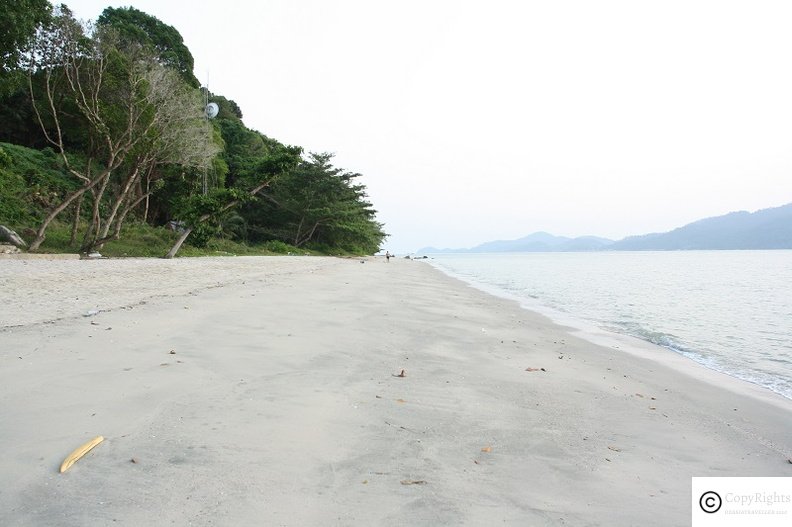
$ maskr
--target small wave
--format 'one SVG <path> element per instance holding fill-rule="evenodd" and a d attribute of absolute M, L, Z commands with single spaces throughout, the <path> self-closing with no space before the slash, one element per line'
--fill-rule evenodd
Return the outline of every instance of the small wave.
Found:
<path fill-rule="evenodd" d="M 792 380 L 783 378 L 767 373 L 752 370 L 749 372 L 730 368 L 712 367 L 712 369 L 747 382 L 766 388 L 789 399 L 792 399 Z"/>
<path fill-rule="evenodd" d="M 752 369 L 746 369 L 726 364 L 718 358 L 712 355 L 693 348 L 682 343 L 674 335 L 650 330 L 632 322 L 612 322 L 611 324 L 603 327 L 603 329 L 635 337 L 678 353 L 708 368 L 756 385 L 766 388 L 787 398 L 792 399 L 792 379 L 788 379 L 772 374 Z M 791 364 L 786 360 L 767 356 L 766 360 L 786 364 Z"/>
<path fill-rule="evenodd" d="M 610 327 L 606 327 L 609 331 L 613 331 L 635 337 L 653 344 L 668 348 L 681 353 L 697 353 L 697 351 L 684 345 L 676 335 L 651 330 L 635 322 L 619 321 L 610 323 Z"/>
<path fill-rule="evenodd" d="M 765 357 L 765 360 L 786 365 L 791 365 L 792 367 L 792 362 L 786 359 L 774 357 Z"/>

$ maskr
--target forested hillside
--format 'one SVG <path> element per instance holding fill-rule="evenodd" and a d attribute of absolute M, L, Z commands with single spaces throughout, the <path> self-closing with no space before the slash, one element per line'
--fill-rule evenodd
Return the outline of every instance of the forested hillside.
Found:
<path fill-rule="evenodd" d="M 98 252 L 126 238 L 145 238 L 168 244 L 167 256 L 176 255 L 183 243 L 200 248 L 225 240 L 242 247 L 264 247 L 274 251 L 308 250 L 331 254 L 367 254 L 376 252 L 386 235 L 356 173 L 332 166 L 332 154 L 304 152 L 300 146 L 286 145 L 244 125 L 242 109 L 231 99 L 203 88 L 193 74 L 193 58 L 178 30 L 135 8 L 107 8 L 94 24 L 78 22 L 66 6 L 54 7 L 42 0 L 0 1 L 0 223 L 19 232 L 32 251 Z M 135 242 L 124 246 L 127 252 L 138 253 Z"/>

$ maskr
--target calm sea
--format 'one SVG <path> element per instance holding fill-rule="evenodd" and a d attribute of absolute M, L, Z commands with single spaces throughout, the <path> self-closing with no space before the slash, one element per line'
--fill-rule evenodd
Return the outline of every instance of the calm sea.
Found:
<path fill-rule="evenodd" d="M 593 325 L 606 330 L 630 335 L 660 345 L 713 369 L 766 387 L 792 400 L 792 251 L 685 251 L 680 252 L 521 253 L 437 255 L 430 262 L 449 274 L 487 291 L 519 300 L 524 307 L 540 311 L 558 321 L 579 320 L 582 326 Z"/>

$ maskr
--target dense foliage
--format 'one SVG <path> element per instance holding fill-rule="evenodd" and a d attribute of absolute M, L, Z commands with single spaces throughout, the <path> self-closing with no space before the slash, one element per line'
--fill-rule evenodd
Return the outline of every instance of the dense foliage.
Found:
<path fill-rule="evenodd" d="M 51 6 L 47 0 L 0 0 L 0 95 L 6 95 L 14 90 L 20 84 L 23 77 L 20 73 L 20 64 L 25 50 L 34 37 L 37 27 L 48 20 L 51 12 Z"/>
<path fill-rule="evenodd" d="M 114 8 L 108 6 L 97 20 L 98 25 L 111 26 L 116 29 L 123 40 L 128 43 L 141 45 L 154 51 L 164 65 L 177 71 L 187 83 L 194 87 L 198 87 L 199 83 L 193 73 L 194 60 L 191 53 L 184 43 L 180 34 L 174 27 L 164 24 L 156 18 L 131 7 Z"/>
<path fill-rule="evenodd" d="M 170 227 L 177 232 L 170 256 L 185 243 L 201 247 L 219 238 L 242 244 L 263 244 L 277 250 L 316 249 L 330 253 L 373 253 L 386 237 L 357 175 L 332 166 L 330 154 L 303 154 L 301 147 L 289 146 L 245 126 L 239 105 L 224 96 L 205 92 L 192 73 L 193 58 L 176 29 L 134 8 L 107 8 L 94 25 L 77 22 L 66 6 L 52 8 L 48 3 L 34 0 L 12 3 L 0 0 L 0 6 L 24 4 L 29 10 L 9 9 L 0 12 L 0 28 L 16 24 L 17 31 L 0 39 L 1 79 L 18 79 L 0 86 L 0 222 L 23 232 L 32 250 L 46 249 L 47 230 L 71 231 L 66 248 L 59 233 L 59 249 L 93 252 L 122 237 L 139 235 L 140 229 L 126 229 L 126 224 Z M 206 99 L 220 106 L 217 118 L 209 120 L 203 112 Z"/>
<path fill-rule="evenodd" d="M 345 251 L 355 253 L 372 253 L 377 251 L 382 240 L 381 225 L 375 221 L 375 212 L 366 198 L 365 187 L 354 182 L 361 174 L 346 172 L 331 165 L 332 154 L 311 154 L 300 163 L 297 169 L 276 180 L 266 194 L 266 199 L 250 204 L 242 210 L 242 216 L 247 217 L 252 238 L 261 240 L 274 239 L 286 240 L 295 247 L 309 246 L 327 248 L 340 248 Z M 278 220 L 259 222 L 259 218 L 269 218 Z"/>

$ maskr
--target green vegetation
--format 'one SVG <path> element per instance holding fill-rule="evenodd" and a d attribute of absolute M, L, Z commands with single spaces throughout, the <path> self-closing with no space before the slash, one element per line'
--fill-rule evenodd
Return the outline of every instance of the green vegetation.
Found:
<path fill-rule="evenodd" d="M 232 100 L 201 90 L 192 72 L 193 58 L 176 29 L 134 8 L 106 8 L 95 25 L 87 28 L 74 19 L 67 7 L 32 1 L 17 33 L 0 42 L 5 48 L 0 90 L 0 155 L 0 222 L 14 229 L 27 240 L 32 251 L 96 252 L 116 256 L 172 256 L 176 254 L 362 254 L 376 252 L 386 236 L 356 174 L 333 167 L 330 154 L 304 154 L 301 147 L 285 145 L 243 124 L 241 108 Z M 20 18 L 19 10 L 0 11 L 0 29 Z M 219 105 L 217 118 L 209 120 L 204 116 L 204 98 Z"/>
<path fill-rule="evenodd" d="M 107 7 L 98 19 L 97 24 L 105 26 L 111 26 L 116 29 L 123 40 L 132 45 L 137 44 L 154 51 L 165 66 L 169 67 L 177 71 L 188 84 L 196 88 L 200 85 L 193 73 L 194 60 L 189 50 L 185 45 L 179 32 L 173 27 L 165 24 L 153 17 L 132 7 L 119 8 Z"/>
<path fill-rule="evenodd" d="M 49 20 L 52 7 L 47 0 L 0 0 L 0 95 L 6 95 L 12 92 L 23 83 L 24 76 L 18 67 L 24 51 L 28 46 L 34 37 L 36 28 Z"/>
<path fill-rule="evenodd" d="M 153 227 L 144 223 L 130 223 L 123 228 L 122 236 L 116 241 L 108 242 L 102 250 L 103 256 L 116 257 L 160 257 L 170 249 L 178 238 L 179 234 L 165 227 Z M 320 255 L 324 254 L 347 255 L 351 253 L 337 252 L 328 253 L 314 250 L 299 249 L 279 241 L 273 241 L 261 244 L 247 244 L 228 239 L 213 238 L 202 248 L 186 245 L 179 254 L 183 256 L 216 256 L 269 255 Z M 45 253 L 73 253 L 79 251 L 79 244 L 70 243 L 71 226 L 63 223 L 53 223 L 48 232 L 48 237 L 38 252 Z"/>
<path fill-rule="evenodd" d="M 36 150 L 13 144 L 0 143 L 0 223 L 21 226 L 29 226 L 41 220 L 44 216 L 44 211 L 54 205 L 60 195 L 74 190 L 77 186 L 65 176 L 61 162 L 52 149 Z"/>

